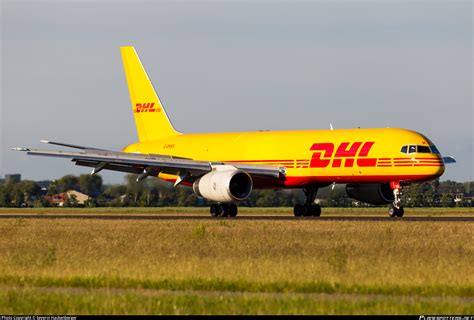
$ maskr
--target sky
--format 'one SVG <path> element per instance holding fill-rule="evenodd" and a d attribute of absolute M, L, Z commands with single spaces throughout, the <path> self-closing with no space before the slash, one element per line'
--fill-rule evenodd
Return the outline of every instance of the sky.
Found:
<path fill-rule="evenodd" d="M 68 160 L 28 156 L 22 153 L 11 151 L 10 147 L 55 148 L 39 143 L 44 139 L 117 150 L 137 140 L 119 46 L 134 45 L 175 127 L 182 132 L 208 132 L 274 130 L 327 129 L 331 122 L 335 128 L 370 127 L 401 127 L 421 132 L 434 142 L 443 155 L 455 157 L 458 162 L 448 167 L 441 180 L 474 181 L 472 9 L 472 1 L 219 1 L 0 1 L 1 20 L 0 147 L 0 177 L 9 173 L 21 173 L 23 179 L 55 179 L 67 174 L 89 173 L 89 169 L 75 166 Z M 103 173 L 105 183 L 122 183 L 124 174 L 116 172 Z"/>

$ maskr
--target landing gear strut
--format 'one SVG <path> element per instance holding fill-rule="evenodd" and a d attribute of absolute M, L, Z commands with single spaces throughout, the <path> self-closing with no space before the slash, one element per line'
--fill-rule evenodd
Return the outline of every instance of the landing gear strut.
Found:
<path fill-rule="evenodd" d="M 394 200 L 392 204 L 390 205 L 389 210 L 389 216 L 392 217 L 403 217 L 404 213 L 404 209 L 401 205 L 401 198 L 402 194 L 401 190 L 401 186 L 399 182 L 391 182 L 390 185 L 393 191 L 394 196 Z"/>
<path fill-rule="evenodd" d="M 233 217 L 237 216 L 238 210 L 237 205 L 233 203 L 221 203 L 217 204 L 212 204 L 210 208 L 210 213 L 212 217 L 229 217 L 227 216 Z"/>
<path fill-rule="evenodd" d="M 294 207 L 294 214 L 296 217 L 305 216 L 312 216 L 319 217 L 321 213 L 321 207 L 317 204 L 314 203 L 318 190 L 318 188 L 307 188 L 303 190 L 305 191 L 306 199 L 304 205 L 298 204 Z"/>

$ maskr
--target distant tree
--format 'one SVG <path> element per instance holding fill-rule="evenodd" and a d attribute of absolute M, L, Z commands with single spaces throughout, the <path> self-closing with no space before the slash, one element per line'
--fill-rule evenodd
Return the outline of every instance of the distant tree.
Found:
<path fill-rule="evenodd" d="M 440 192 L 443 193 L 454 194 L 458 193 L 462 193 L 465 191 L 464 187 L 465 187 L 463 183 L 459 183 L 454 181 L 448 180 L 446 181 L 440 182 L 439 189 Z"/>
<path fill-rule="evenodd" d="M 39 196 L 41 189 L 34 181 L 25 180 L 20 182 L 11 182 L 7 184 L 4 184 L 0 190 L 0 204 L 3 206 L 14 206 L 18 207 L 23 206 L 32 206 L 35 198 Z"/>
<path fill-rule="evenodd" d="M 160 194 L 159 200 L 158 202 L 158 206 L 176 206 L 177 204 L 177 193 L 175 189 L 173 188 L 162 188 Z"/>
<path fill-rule="evenodd" d="M 258 198 L 256 202 L 256 206 L 261 207 L 274 207 L 278 206 L 279 202 L 278 198 L 273 190 L 261 190 Z"/>
<path fill-rule="evenodd" d="M 83 193 L 93 197 L 96 197 L 100 195 L 102 191 L 102 187 L 103 183 L 102 178 L 101 176 L 96 174 L 94 175 L 87 174 L 83 174 L 79 176 L 79 183 L 80 191 Z"/>
<path fill-rule="evenodd" d="M 17 193 L 23 195 L 23 199 L 22 203 L 19 204 L 21 205 L 32 206 L 33 204 L 32 200 L 37 198 L 36 197 L 41 193 L 41 188 L 36 182 L 27 180 L 25 180 L 15 184 L 15 188 L 18 189 Z"/>
<path fill-rule="evenodd" d="M 464 189 L 466 193 L 470 193 L 474 191 L 474 181 L 468 181 L 463 183 Z"/>
<path fill-rule="evenodd" d="M 447 193 L 443 193 L 441 196 L 441 203 L 443 207 L 453 207 L 454 205 L 454 199 L 452 195 Z"/>
<path fill-rule="evenodd" d="M 193 192 L 191 188 L 184 186 L 179 186 L 177 190 L 177 194 L 176 205 L 179 206 L 193 206 L 196 204 L 197 200 L 197 195 Z"/>
<path fill-rule="evenodd" d="M 113 199 L 118 198 L 123 195 L 127 193 L 127 186 L 125 185 L 115 184 L 113 185 L 108 185 L 104 186 L 104 190 L 103 195 Z"/>
<path fill-rule="evenodd" d="M 2 184 L 4 185 L 0 185 L 0 207 L 8 207 L 12 205 L 11 190 L 8 188 L 7 184 Z"/>
<path fill-rule="evenodd" d="M 100 196 L 96 198 L 96 202 L 97 206 L 106 206 L 119 207 L 124 206 L 124 202 L 122 197 L 127 194 L 127 185 L 115 184 L 113 185 L 107 185 L 103 186 L 103 190 L 104 190 Z"/>
<path fill-rule="evenodd" d="M 138 176 L 133 174 L 130 174 L 125 177 L 127 184 L 127 188 L 128 200 L 127 202 L 129 206 L 139 206 L 139 200 L 144 189 L 144 180 L 140 181 L 136 181 L 136 180 Z"/>
<path fill-rule="evenodd" d="M 79 183 L 79 179 L 77 176 L 71 175 L 67 175 L 60 178 L 61 179 L 55 181 L 55 187 L 57 188 L 56 193 L 60 193 L 72 190 L 80 191 Z"/>
<path fill-rule="evenodd" d="M 433 199 L 431 205 L 431 206 L 436 207 L 441 206 L 440 196 L 441 196 L 439 188 L 440 184 L 439 178 L 437 179 L 432 181 L 431 184 L 433 191 Z"/>
<path fill-rule="evenodd" d="M 53 180 L 48 187 L 47 191 L 47 195 L 59 194 L 57 193 L 61 192 L 59 190 L 58 184 L 58 180 Z"/>
<path fill-rule="evenodd" d="M 341 185 L 331 186 L 333 185 L 326 187 L 319 190 L 317 195 L 317 199 L 322 200 L 322 205 L 330 207 L 345 207 L 349 205 L 352 201 L 346 197 L 345 185 Z"/>
<path fill-rule="evenodd" d="M 92 197 L 90 198 L 85 201 L 84 202 L 84 207 L 94 208 L 98 206 L 98 202 L 96 198 L 92 198 Z"/>
<path fill-rule="evenodd" d="M 51 207 L 51 202 L 45 197 L 41 197 L 40 200 L 41 205 L 38 204 L 34 206 L 43 207 Z"/>

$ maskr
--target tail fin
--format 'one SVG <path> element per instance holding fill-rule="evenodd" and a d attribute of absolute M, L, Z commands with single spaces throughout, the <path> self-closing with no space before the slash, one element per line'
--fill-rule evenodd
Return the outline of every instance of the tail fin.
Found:
<path fill-rule="evenodd" d="M 173 127 L 169 120 L 163 107 L 143 67 L 134 47 L 129 46 L 125 47 L 121 47 L 121 51 L 125 73 L 128 85 L 138 136 L 140 142 L 151 141 L 179 134 Z"/>

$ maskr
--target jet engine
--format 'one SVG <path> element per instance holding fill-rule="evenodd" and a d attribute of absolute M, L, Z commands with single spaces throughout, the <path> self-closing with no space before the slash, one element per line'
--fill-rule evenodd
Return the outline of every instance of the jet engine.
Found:
<path fill-rule="evenodd" d="M 212 171 L 204 175 L 194 182 L 193 187 L 193 191 L 199 196 L 218 202 L 227 202 L 240 201 L 246 199 L 250 194 L 252 190 L 253 184 L 252 180 L 249 174 L 232 166 L 226 165 L 220 165 L 214 167 Z"/>
<path fill-rule="evenodd" d="M 382 184 L 346 184 L 346 191 L 348 196 L 357 200 L 371 204 L 377 205 L 386 204 L 392 203 L 394 200 L 394 196 L 393 192 L 388 183 Z"/>

